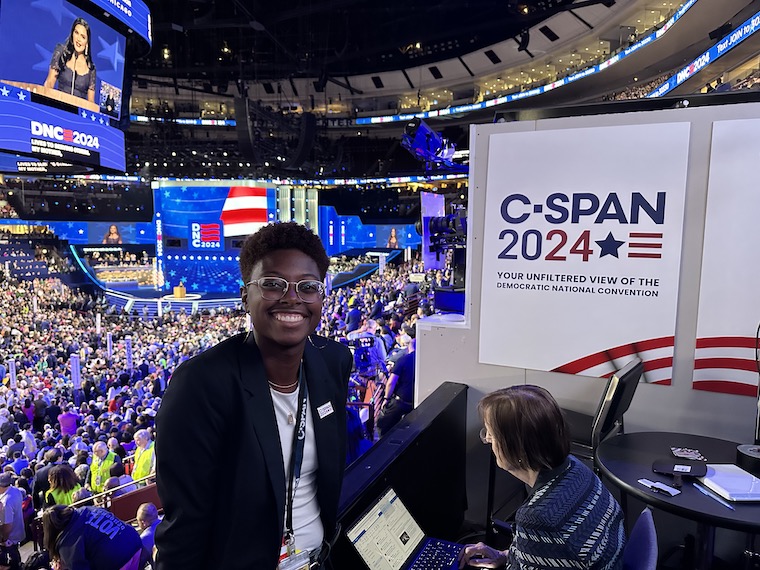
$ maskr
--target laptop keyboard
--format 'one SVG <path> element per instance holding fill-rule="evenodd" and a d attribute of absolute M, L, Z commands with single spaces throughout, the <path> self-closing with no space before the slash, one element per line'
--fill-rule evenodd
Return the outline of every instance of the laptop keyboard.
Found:
<path fill-rule="evenodd" d="M 462 546 L 455 543 L 433 539 L 429 539 L 417 557 L 409 568 L 409 570 L 443 570 L 451 568 L 458 559 Z"/>

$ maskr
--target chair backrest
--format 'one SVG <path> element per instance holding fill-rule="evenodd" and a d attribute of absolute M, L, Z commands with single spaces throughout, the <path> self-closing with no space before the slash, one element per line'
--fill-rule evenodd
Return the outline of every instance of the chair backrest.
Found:
<path fill-rule="evenodd" d="M 125 522 L 130 522 L 136 519 L 137 509 L 143 503 L 152 502 L 160 512 L 163 508 L 158 494 L 155 482 L 145 486 L 139 487 L 135 490 L 120 496 L 112 497 L 109 511 L 118 518 Z"/>
<path fill-rule="evenodd" d="M 658 554 L 657 534 L 651 510 L 647 507 L 642 512 L 639 516 L 631 532 L 624 549 L 623 558 L 623 570 L 656 570 L 657 566 Z"/>
<path fill-rule="evenodd" d="M 634 357 L 631 361 L 618 371 L 609 379 L 604 396 L 600 402 L 594 417 L 592 432 L 592 446 L 594 450 L 620 423 L 624 414 L 630 406 L 640 379 L 643 373 L 643 364 L 640 358 Z"/>

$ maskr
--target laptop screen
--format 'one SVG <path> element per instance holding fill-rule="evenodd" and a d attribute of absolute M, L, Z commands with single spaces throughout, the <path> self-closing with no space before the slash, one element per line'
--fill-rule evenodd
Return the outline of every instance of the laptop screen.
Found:
<path fill-rule="evenodd" d="M 424 533 L 404 505 L 394 490 L 389 488 L 346 533 L 349 540 L 354 546 L 370 570 L 401 570 L 405 563 L 425 539 Z"/>

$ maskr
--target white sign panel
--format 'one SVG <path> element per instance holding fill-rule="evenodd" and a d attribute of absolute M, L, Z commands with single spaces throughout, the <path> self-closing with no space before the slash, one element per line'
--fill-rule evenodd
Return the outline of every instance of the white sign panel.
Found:
<path fill-rule="evenodd" d="M 673 123 L 492 134 L 489 146 L 483 261 L 480 342 L 480 361 L 485 363 L 597 376 L 608 374 L 638 354 L 645 362 L 647 382 L 670 383 L 679 273 L 689 133 L 689 123 Z"/>
<path fill-rule="evenodd" d="M 714 122 L 706 215 L 693 388 L 703 390 L 757 396 L 758 375 L 755 360 L 755 335 L 760 319 L 760 302 L 757 297 L 760 279 L 760 225 L 757 220 L 760 209 L 760 187 L 757 182 L 757 166 L 760 161 L 760 119 Z"/>

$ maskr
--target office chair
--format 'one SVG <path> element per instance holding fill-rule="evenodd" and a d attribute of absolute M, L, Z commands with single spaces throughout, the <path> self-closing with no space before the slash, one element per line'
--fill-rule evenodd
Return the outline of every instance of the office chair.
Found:
<path fill-rule="evenodd" d="M 623 570 L 656 570 L 657 566 L 658 554 L 657 534 L 651 510 L 647 507 L 640 514 L 629 536 L 623 552 Z"/>
<path fill-rule="evenodd" d="M 643 363 L 638 357 L 634 357 L 631 361 L 609 378 L 601 400 L 593 416 L 565 409 L 564 413 L 569 428 L 571 441 L 571 453 L 582 459 L 593 461 L 596 449 L 601 442 L 613 435 L 623 433 L 623 416 L 630 406 L 640 379 L 643 373 Z"/>

